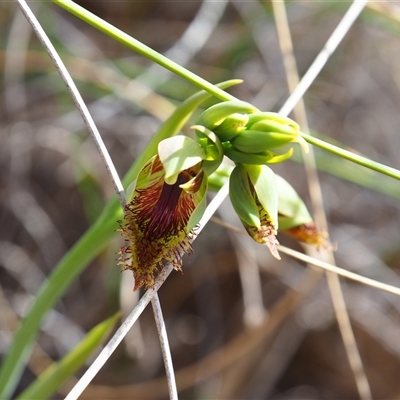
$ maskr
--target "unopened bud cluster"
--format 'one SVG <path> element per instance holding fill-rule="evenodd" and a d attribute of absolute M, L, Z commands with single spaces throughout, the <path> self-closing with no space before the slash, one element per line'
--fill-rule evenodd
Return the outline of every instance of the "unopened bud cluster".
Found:
<path fill-rule="evenodd" d="M 228 101 L 214 105 L 203 112 L 193 128 L 206 155 L 203 165 L 208 174 L 212 174 L 220 165 L 224 156 L 229 158 L 236 164 L 230 175 L 230 198 L 234 208 L 246 230 L 255 241 L 266 244 L 275 257 L 279 258 L 276 236 L 281 220 L 286 229 L 295 237 L 297 227 L 308 227 L 307 242 L 322 245 L 322 240 L 305 205 L 295 191 L 283 178 L 277 177 L 268 165 L 286 161 L 293 153 L 292 147 L 279 154 L 279 149 L 297 141 L 307 152 L 307 144 L 301 135 L 299 124 L 290 119 L 273 112 L 261 112 L 249 103 L 238 101 Z M 303 240 L 304 235 L 297 235 L 298 239 Z"/>

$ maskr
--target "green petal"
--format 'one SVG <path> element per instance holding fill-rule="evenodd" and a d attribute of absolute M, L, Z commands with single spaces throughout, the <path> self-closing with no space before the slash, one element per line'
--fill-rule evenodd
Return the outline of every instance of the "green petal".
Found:
<path fill-rule="evenodd" d="M 199 144 L 194 140 L 185 136 L 178 136 L 166 139 L 160 142 L 158 146 L 158 154 L 165 170 L 165 182 L 168 184 L 174 184 L 176 181 L 179 174 L 183 171 L 201 162 L 205 157 L 205 153 Z"/>
<path fill-rule="evenodd" d="M 289 118 L 273 112 L 257 112 L 249 115 L 249 120 L 247 124 L 247 128 L 250 129 L 255 129 L 253 125 L 263 121 L 274 121 L 282 125 L 289 125 L 296 129 L 298 132 L 300 128 L 298 124 L 294 121 Z"/>

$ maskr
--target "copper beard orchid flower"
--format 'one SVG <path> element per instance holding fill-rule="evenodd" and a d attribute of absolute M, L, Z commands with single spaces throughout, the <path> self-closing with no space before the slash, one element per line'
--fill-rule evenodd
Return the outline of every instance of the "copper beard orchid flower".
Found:
<path fill-rule="evenodd" d="M 132 270 L 135 278 L 134 291 L 143 286 L 147 288 L 154 284 L 155 276 L 163 267 L 163 260 L 169 261 L 176 270 L 181 270 L 181 262 L 182 252 L 191 254 L 192 250 L 191 240 L 195 227 L 204 211 L 207 185 L 207 178 L 205 172 L 202 168 L 202 150 L 196 142 L 189 138 L 181 136 L 168 139 L 160 143 L 158 154 L 148 161 L 140 172 L 131 195 L 124 211 L 124 219 L 120 223 L 120 231 L 123 238 L 131 243 L 119 250 L 119 264 L 126 270 Z"/>

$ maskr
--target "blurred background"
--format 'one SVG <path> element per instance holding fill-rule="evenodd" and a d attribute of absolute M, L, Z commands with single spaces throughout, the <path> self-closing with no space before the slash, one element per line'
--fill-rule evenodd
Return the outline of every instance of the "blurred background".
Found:
<path fill-rule="evenodd" d="M 209 223 L 194 244 L 194 255 L 184 261 L 184 274 L 173 272 L 159 292 L 165 318 L 181 397 L 191 399 L 359 399 L 324 277 L 287 255 L 279 262 L 245 236 L 231 232 L 215 221 Z M 0 280 L 0 354 L 6 353 L 18 321 L 56 263 L 93 223 L 113 194 L 113 187 L 95 147 L 56 70 L 14 2 L 0 2 Z M 243 83 L 229 92 L 263 110 L 278 111 L 289 94 L 271 3 L 222 1 L 96 2 L 82 0 L 78 3 L 139 40 L 213 83 L 234 78 L 244 79 Z M 304 97 L 311 131 L 320 137 L 395 168 L 400 168 L 400 6 L 393 1 L 368 5 Z M 122 177 L 157 128 L 179 103 L 198 90 L 182 79 L 172 75 L 49 2 L 31 2 L 31 6 L 80 89 L 119 172 Z M 331 240 L 337 244 L 336 261 L 339 266 L 380 281 L 400 286 L 399 204 L 400 192 L 398 182 L 315 150 Z M 24 389 L 50 362 L 64 356 L 89 329 L 122 307 L 127 313 L 139 294 L 132 292 L 132 274 L 121 274 L 115 260 L 121 240 L 117 237 L 73 284 L 46 320 L 18 390 Z M 364 368 L 375 399 L 400 399 L 400 297 L 342 279 L 341 283 Z M 83 395 L 81 399 L 165 399 L 168 394 L 156 328 L 151 309 L 147 309 L 126 339 Z M 300 77 L 305 73 L 348 8 L 350 2 L 289 2 L 285 3 Z M 306 176 L 299 153 L 294 159 L 273 168 L 293 185 L 310 206 Z M 218 212 L 218 218 L 240 227 L 227 200 Z M 280 243 L 301 251 L 299 243 L 279 234 Z M 54 398 L 62 398 L 74 384 L 71 380 Z"/>

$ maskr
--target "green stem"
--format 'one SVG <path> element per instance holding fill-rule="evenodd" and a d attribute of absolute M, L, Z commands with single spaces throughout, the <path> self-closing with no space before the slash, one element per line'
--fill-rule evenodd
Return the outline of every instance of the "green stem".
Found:
<path fill-rule="evenodd" d="M 72 1 L 68 0 L 52 0 L 53 2 L 87 23 L 116 40 L 140 54 L 162 66 L 181 77 L 218 98 L 224 101 L 232 100 L 236 100 L 236 98 L 202 78 L 157 52 L 119 29 L 108 23 Z"/>
<path fill-rule="evenodd" d="M 391 167 L 385 165 L 371 160 L 365 157 L 361 156 L 328 143 L 324 141 L 310 135 L 301 132 L 302 137 L 309 143 L 331 153 L 348 160 L 365 167 L 383 174 L 396 179 L 400 180 L 400 171 Z"/>

